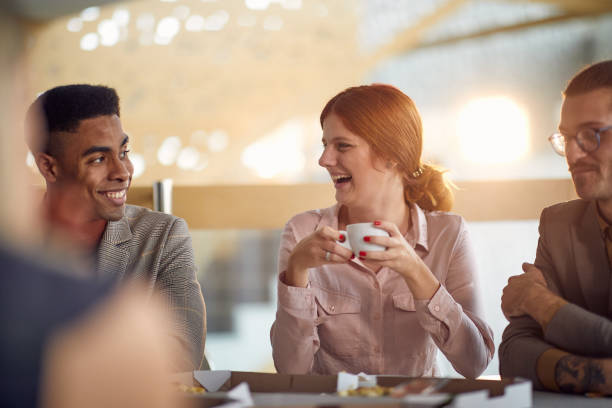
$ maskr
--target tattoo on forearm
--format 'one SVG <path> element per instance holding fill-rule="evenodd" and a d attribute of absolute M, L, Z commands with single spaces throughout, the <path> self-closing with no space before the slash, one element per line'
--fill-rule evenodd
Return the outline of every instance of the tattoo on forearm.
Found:
<path fill-rule="evenodd" d="M 555 368 L 555 380 L 561 391 L 571 393 L 576 393 L 595 392 L 600 391 L 602 387 L 606 382 L 606 377 L 603 369 L 601 365 L 598 361 L 591 359 L 572 355 L 568 355 L 559 360 Z"/>

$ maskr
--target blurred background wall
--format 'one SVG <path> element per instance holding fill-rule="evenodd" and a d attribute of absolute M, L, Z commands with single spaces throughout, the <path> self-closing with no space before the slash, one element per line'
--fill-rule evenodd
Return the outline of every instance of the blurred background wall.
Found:
<path fill-rule="evenodd" d="M 27 152 L 27 148 L 19 135 L 22 131 L 22 118 L 26 104 L 24 51 L 26 31 L 23 22 L 10 13 L 0 8 L 0 89 L 2 96 L 0 100 L 0 190 L 5 192 L 5 199 L 0 200 L 0 245 L 6 245 L 17 246 L 18 242 L 31 244 L 30 224 L 32 215 L 28 212 L 29 205 L 32 201 L 29 189 L 25 187 L 28 183 L 27 176 L 29 172 L 24 166 L 24 158 Z"/>
<path fill-rule="evenodd" d="M 216 367 L 246 370 L 272 370 L 268 331 L 274 318 L 276 257 L 281 219 L 258 228 L 257 197 L 268 198 L 271 184 L 290 192 L 271 203 L 279 208 L 290 207 L 307 188 L 328 183 L 327 173 L 316 164 L 321 148 L 318 115 L 325 102 L 344 87 L 381 81 L 397 86 L 414 99 L 424 119 L 425 158 L 450 169 L 449 175 L 459 186 L 457 211 L 467 217 L 476 246 L 487 316 L 499 343 L 505 321 L 499 309 L 501 290 L 509 276 L 520 272 L 520 262 L 533 260 L 537 243 L 537 214 L 542 205 L 532 203 L 534 194 L 558 202 L 545 188 L 560 182 L 571 196 L 565 161 L 554 154 L 546 139 L 556 128 L 563 87 L 572 74 L 587 63 L 612 57 L 612 1 L 602 0 L 225 0 L 73 1 L 11 0 L 3 4 L 18 19 L 23 35 L 2 34 L 2 47 L 12 47 L 24 62 L 18 67 L 26 89 L 25 101 L 32 101 L 38 93 L 56 85 L 80 82 L 107 84 L 117 89 L 122 99 L 122 122 L 131 139 L 135 176 L 133 184 L 147 191 L 153 181 L 171 177 L 176 187 L 231 186 L 229 199 L 205 216 L 230 220 L 212 228 L 198 221 L 207 196 L 222 190 L 202 190 L 201 196 L 175 196 L 175 206 L 190 208 L 184 216 L 192 227 L 199 273 L 209 313 L 207 351 Z M 24 149 L 13 157 L 30 167 L 28 185 L 42 183 Z M 318 190 L 324 205 L 334 203 L 330 188 Z M 505 210 L 489 218 L 475 216 L 495 206 Z M 493 361 L 486 374 L 497 375 L 497 360 Z M 447 374 L 454 375 L 451 367 L 441 359 Z M 241 210 L 228 210 L 239 201 Z M 529 206 L 528 217 L 518 214 Z"/>

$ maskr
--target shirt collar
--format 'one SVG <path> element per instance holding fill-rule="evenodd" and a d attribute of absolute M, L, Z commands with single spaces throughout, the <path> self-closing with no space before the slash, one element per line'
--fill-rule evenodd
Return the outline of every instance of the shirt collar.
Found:
<path fill-rule="evenodd" d="M 411 227 L 405 237 L 408 242 L 415 248 L 420 245 L 426 252 L 429 252 L 428 241 L 427 219 L 424 211 L 419 206 L 414 203 L 410 202 Z"/>

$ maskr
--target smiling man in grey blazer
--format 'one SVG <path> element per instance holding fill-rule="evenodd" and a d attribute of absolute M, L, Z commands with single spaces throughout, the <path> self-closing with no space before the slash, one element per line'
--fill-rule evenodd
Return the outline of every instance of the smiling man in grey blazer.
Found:
<path fill-rule="evenodd" d="M 519 376 L 530 378 L 536 388 L 575 393 L 595 392 L 612 395 L 612 228 L 612 60 L 595 64 L 579 72 L 569 83 L 564 93 L 559 131 L 549 138 L 555 151 L 566 158 L 579 199 L 555 205 L 542 211 L 539 229 L 540 235 L 535 264 L 523 264 L 524 274 L 510 278 L 502 297 L 502 309 L 510 322 L 504 333 L 499 352 L 501 374 L 506 377 Z"/>
<path fill-rule="evenodd" d="M 123 131 L 120 120 L 119 99 L 114 89 L 102 86 L 80 85 L 68 85 L 54 88 L 40 95 L 30 108 L 26 122 L 28 144 L 34 156 L 36 164 L 46 183 L 46 193 L 43 202 L 43 209 L 55 232 L 70 240 L 83 251 L 93 255 L 95 266 L 91 277 L 115 279 L 121 283 L 133 280 L 144 282 L 149 294 L 159 294 L 165 299 L 175 318 L 172 335 L 182 356 L 173 369 L 182 371 L 197 369 L 204 363 L 204 347 L 206 331 L 205 308 L 200 286 L 196 278 L 192 243 L 185 221 L 173 216 L 126 204 L 128 190 L 132 179 L 133 167 L 129 157 L 129 136 Z"/>

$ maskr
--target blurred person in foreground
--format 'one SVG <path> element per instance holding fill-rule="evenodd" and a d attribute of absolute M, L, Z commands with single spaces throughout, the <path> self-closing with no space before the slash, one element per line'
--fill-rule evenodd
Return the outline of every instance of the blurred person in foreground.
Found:
<path fill-rule="evenodd" d="M 134 286 L 115 292 L 111 285 L 65 276 L 65 268 L 52 265 L 43 253 L 46 246 L 41 247 L 38 234 L 45 223 L 31 207 L 32 202 L 25 178 L 25 148 L 19 127 L 24 109 L 22 52 L 24 35 L 18 20 L 0 10 L 0 87 L 3 97 L 0 103 L 0 189 L 10 192 L 0 203 L 0 325 L 2 332 L 0 339 L 0 406 L 25 408 L 34 407 L 64 408 L 97 407 L 182 407 L 167 378 L 173 356 L 166 332 L 169 318 L 157 299 L 146 303 L 144 289 Z"/>
<path fill-rule="evenodd" d="M 175 371 L 187 371 L 200 368 L 204 359 L 205 323 L 205 307 L 200 287 L 196 277 L 191 239 L 185 221 L 177 217 L 126 204 L 128 189 L 132 180 L 133 167 L 129 157 L 129 136 L 123 131 L 120 120 L 119 99 L 113 88 L 80 84 L 55 87 L 41 94 L 30 107 L 26 124 L 28 144 L 47 186 L 42 205 L 45 218 L 52 227 L 52 231 L 62 239 L 80 245 L 79 250 L 89 255 L 94 260 L 90 277 L 125 282 L 136 281 L 143 282 L 148 294 L 159 293 L 166 301 L 174 317 L 172 335 L 182 352 L 174 364 Z"/>
<path fill-rule="evenodd" d="M 3 332 L 0 342 L 0 363 L 2 367 L 0 404 L 4 407 L 38 407 L 61 408 L 100 407 L 180 407 L 179 395 L 171 383 L 172 364 L 177 358 L 175 345 L 166 334 L 172 324 L 162 299 L 151 300 L 142 286 L 134 285 L 116 290 L 110 285 L 66 276 L 59 264 L 52 266 L 44 263 L 40 254 L 34 255 L 27 250 L 16 251 L 12 246 L 10 250 L 0 241 L 0 322 Z"/>
<path fill-rule="evenodd" d="M 549 138 L 556 152 L 565 157 L 579 199 L 551 206 L 542 211 L 539 227 L 540 236 L 534 264 L 523 264 L 524 273 L 510 278 L 502 296 L 502 309 L 510 323 L 504 332 L 499 351 L 501 376 L 506 377 L 519 376 L 531 379 L 535 388 L 574 393 L 594 392 L 612 394 L 612 233 L 612 221 L 612 59 L 587 67 L 570 80 L 564 92 L 559 131 Z"/>
<path fill-rule="evenodd" d="M 471 379 L 480 375 L 487 366 L 494 352 L 492 331 L 483 319 L 476 283 L 476 264 L 465 221 L 459 216 L 446 212 L 452 207 L 453 197 L 440 170 L 421 161 L 422 143 L 422 128 L 420 116 L 412 99 L 390 85 L 376 84 L 349 88 L 332 98 L 323 109 L 320 117 L 324 150 L 318 163 L 329 172 L 336 191 L 336 206 L 298 214 L 288 222 L 282 234 L 279 257 L 278 300 L 276 320 L 270 332 L 275 366 L 280 373 L 303 373 L 334 374 L 341 371 L 422 376 L 439 375 L 436 363 L 437 349 L 441 350 L 459 373 Z M 338 243 L 347 239 L 338 232 L 350 224 L 368 222 L 389 233 L 390 237 L 364 237 L 366 241 L 386 247 L 385 251 L 353 253 Z"/>

